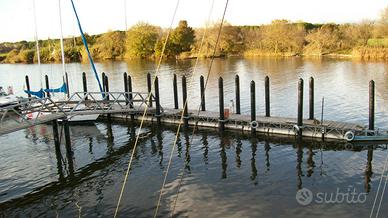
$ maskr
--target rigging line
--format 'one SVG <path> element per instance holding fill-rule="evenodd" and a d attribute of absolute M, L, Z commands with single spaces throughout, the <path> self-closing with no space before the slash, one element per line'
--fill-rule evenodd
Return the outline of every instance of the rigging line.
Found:
<path fill-rule="evenodd" d="M 386 188 L 387 183 L 388 181 L 388 177 L 386 176 L 384 177 L 386 177 L 383 190 L 381 196 L 378 208 L 376 214 L 376 218 L 378 217 L 380 210 L 382 202 Z"/>
<path fill-rule="evenodd" d="M 65 60 L 64 49 L 63 36 L 62 19 L 62 13 L 61 4 L 61 0 L 58 0 L 59 10 L 59 14 L 60 28 L 60 32 L 61 36 L 60 41 L 61 52 L 62 64 L 62 73 L 64 77 L 66 71 L 65 66 Z"/>
<path fill-rule="evenodd" d="M 372 216 L 374 211 L 375 205 L 376 207 L 377 197 L 378 199 L 380 189 L 384 175 L 388 164 L 388 154 L 387 152 L 387 156 L 384 164 L 383 171 L 381 175 L 377 191 L 376 190 L 376 195 L 374 201 L 370 214 L 370 218 L 372 218 Z"/>
<path fill-rule="evenodd" d="M 91 65 L 92 69 L 94 73 L 99 86 L 100 92 L 103 92 L 103 90 L 98 74 L 94 64 L 93 59 L 90 53 L 88 46 L 87 41 L 84 35 L 79 18 L 74 4 L 73 0 L 71 0 L 72 7 L 76 18 L 79 29 L 84 46 L 87 52 L 89 61 Z"/>
<path fill-rule="evenodd" d="M 175 149 L 180 133 L 181 126 L 183 122 L 184 112 L 187 106 L 187 98 L 185 102 L 184 101 L 184 106 L 180 117 L 180 121 L 175 135 L 176 135 L 174 141 L 171 151 L 166 171 L 165 173 L 163 182 L 160 190 L 159 197 L 157 202 L 157 206 L 154 213 L 154 217 L 156 217 L 158 213 L 158 211 L 160 207 L 161 200 L 163 193 L 164 187 L 166 183 L 167 178 L 170 167 Z M 203 47 L 205 36 L 207 32 L 207 28 L 205 26 L 205 28 L 201 41 L 199 49 L 197 55 L 196 61 L 194 65 L 193 72 L 190 79 L 189 86 L 189 88 L 191 83 L 193 82 L 195 73 L 196 73 L 197 67 L 199 61 L 199 57 L 201 53 Z M 208 23 L 210 20 L 214 4 L 214 0 L 212 0 L 211 9 L 210 7 L 209 14 L 207 20 Z"/>
<path fill-rule="evenodd" d="M 218 48 L 219 41 L 223 25 L 227 9 L 229 1 L 230 0 L 226 0 L 226 2 L 224 10 L 219 29 L 217 37 L 216 43 L 211 60 L 209 67 L 209 69 L 206 77 L 206 81 L 204 87 L 204 92 L 202 93 L 205 93 L 207 86 L 212 67 L 214 60 L 217 48 Z M 182 169 L 181 177 L 179 182 L 176 197 L 173 204 L 173 209 L 171 213 L 171 217 L 173 216 L 178 198 L 179 196 L 181 184 L 182 184 L 184 175 L 184 168 L 187 164 L 187 157 L 188 153 L 187 152 L 185 160 L 185 164 L 183 168 Z M 200 112 L 202 101 L 205 95 L 201 94 L 200 103 L 197 110 L 197 117 L 198 117 Z M 193 128 L 192 135 L 189 144 L 192 144 L 196 128 Z M 195 124 L 197 121 L 196 119 Z"/>
<path fill-rule="evenodd" d="M 33 0 L 33 10 L 34 26 L 35 32 L 34 37 L 36 44 L 38 66 L 39 70 L 40 78 L 40 84 L 41 88 L 43 87 L 42 76 L 41 66 L 40 53 L 39 43 L 38 36 L 37 24 L 36 15 L 36 9 L 35 0 Z"/>
<path fill-rule="evenodd" d="M 136 137 L 135 143 L 133 147 L 132 153 L 129 161 L 128 164 L 123 183 L 121 189 L 119 197 L 115 211 L 114 218 L 116 218 L 118 214 L 119 207 L 122 199 L 125 188 L 126 182 L 127 182 L 130 170 L 133 160 L 135 152 L 140 136 L 140 135 L 148 108 L 148 104 L 145 104 L 145 106 L 140 124 Z M 147 102 L 149 102 L 152 96 L 152 89 L 154 86 L 156 79 L 157 75 L 159 74 L 161 62 L 162 60 L 170 34 L 175 17 L 179 6 L 180 0 L 177 0 L 177 2 L 174 11 L 166 38 L 164 42 L 160 57 L 157 66 L 155 74 L 155 76 L 151 85 L 151 90 L 148 94 L 147 98 Z"/>
<path fill-rule="evenodd" d="M 387 175 L 385 175 L 386 179 L 385 178 L 384 188 L 383 188 L 379 204 L 376 214 L 376 218 L 378 217 L 380 210 L 382 202 L 386 188 L 387 182 L 388 182 L 388 178 Z"/>

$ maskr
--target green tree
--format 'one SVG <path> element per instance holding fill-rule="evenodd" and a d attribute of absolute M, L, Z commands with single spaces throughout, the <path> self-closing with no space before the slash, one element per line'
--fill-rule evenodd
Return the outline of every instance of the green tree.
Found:
<path fill-rule="evenodd" d="M 160 29 L 152 25 L 145 23 L 139 23 L 129 29 L 127 33 L 126 52 L 126 57 L 131 58 L 145 58 L 149 57 L 153 55 L 155 50 L 155 45 L 159 36 Z"/>
<path fill-rule="evenodd" d="M 186 52 L 191 51 L 195 41 L 195 34 L 194 30 L 190 27 L 188 26 L 187 21 L 183 20 L 181 21 L 180 21 L 178 26 L 172 31 L 167 42 L 166 47 L 164 53 L 165 56 L 170 57 L 174 57 L 182 53 L 182 52 Z M 160 56 L 166 39 L 166 33 L 164 33 L 163 37 L 157 41 L 155 48 L 155 54 L 156 56 Z"/>
<path fill-rule="evenodd" d="M 122 57 L 124 53 L 125 45 L 125 34 L 124 32 L 116 31 L 109 31 L 109 32 L 102 34 L 98 39 L 97 37 L 96 42 L 93 46 L 93 50 L 95 58 L 98 59 L 104 60 L 105 59 L 115 59 L 118 57 Z"/>

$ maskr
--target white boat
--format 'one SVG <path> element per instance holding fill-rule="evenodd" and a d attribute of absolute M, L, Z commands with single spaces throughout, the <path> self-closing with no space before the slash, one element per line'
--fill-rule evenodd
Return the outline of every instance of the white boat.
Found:
<path fill-rule="evenodd" d="M 0 88 L 0 108 L 12 105 L 14 105 L 18 104 L 20 99 L 16 96 L 11 93 L 13 92 L 11 92 L 7 94 L 1 86 Z"/>

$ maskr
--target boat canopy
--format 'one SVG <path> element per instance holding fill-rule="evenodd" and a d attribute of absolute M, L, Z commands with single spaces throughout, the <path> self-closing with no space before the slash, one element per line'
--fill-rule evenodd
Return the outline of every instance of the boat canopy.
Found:
<path fill-rule="evenodd" d="M 63 84 L 60 88 L 52 89 L 41 89 L 38 91 L 34 91 L 24 90 L 24 92 L 28 94 L 33 95 L 39 98 L 43 98 L 45 95 L 45 93 L 67 93 L 67 85 L 68 84 L 64 83 Z"/>

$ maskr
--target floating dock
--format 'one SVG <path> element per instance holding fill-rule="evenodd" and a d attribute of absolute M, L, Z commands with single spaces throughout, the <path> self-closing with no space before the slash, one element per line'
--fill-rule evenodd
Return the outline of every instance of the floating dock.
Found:
<path fill-rule="evenodd" d="M 109 119 L 116 119 L 129 121 L 141 120 L 147 106 L 144 120 L 149 122 L 176 124 L 181 123 L 185 129 L 190 126 L 198 127 L 216 128 L 222 131 L 229 129 L 243 132 L 260 133 L 270 135 L 282 135 L 315 138 L 324 140 L 329 139 L 349 141 L 361 136 L 364 141 L 373 140 L 374 129 L 375 97 L 375 82 L 370 80 L 369 99 L 369 126 L 358 124 L 323 120 L 322 116 L 319 122 L 314 116 L 314 78 L 309 78 L 309 91 L 308 96 L 309 114 L 308 119 L 303 117 L 303 79 L 299 79 L 297 92 L 298 96 L 297 104 L 298 108 L 296 118 L 275 117 L 271 116 L 270 91 L 270 80 L 267 76 L 264 83 L 265 91 L 265 114 L 261 116 L 256 116 L 256 102 L 255 81 L 250 82 L 250 114 L 241 114 L 240 105 L 240 88 L 239 75 L 235 76 L 235 108 L 230 108 L 236 113 L 229 113 L 229 109 L 224 107 L 224 99 L 223 80 L 220 76 L 218 83 L 219 111 L 206 111 L 204 76 L 200 77 L 201 104 L 199 110 L 188 110 L 188 103 L 183 103 L 181 108 L 179 108 L 177 81 L 178 76 L 174 75 L 173 82 L 174 108 L 164 108 L 160 105 L 159 84 L 157 76 L 151 84 L 151 75 L 147 74 L 147 83 L 148 93 L 132 92 L 132 78 L 124 72 L 124 92 L 109 92 L 109 81 L 107 76 L 103 73 L 103 83 L 104 92 L 88 92 L 85 73 L 83 76 L 83 92 L 75 92 L 65 101 L 54 101 L 50 98 L 38 99 L 30 99 L 17 105 L 0 109 L 0 135 L 8 133 L 32 126 L 50 122 L 57 128 L 57 120 L 62 118 L 66 125 L 69 117 L 96 114 Z M 187 88 L 186 77 L 182 75 L 182 102 L 187 102 Z M 25 118 L 30 112 L 44 113 L 45 115 L 32 120 Z M 47 86 L 48 86 L 48 77 L 46 76 Z M 69 132 L 65 127 L 65 133 Z M 29 83 L 26 76 L 27 85 Z M 53 133 L 57 135 L 57 130 Z"/>

